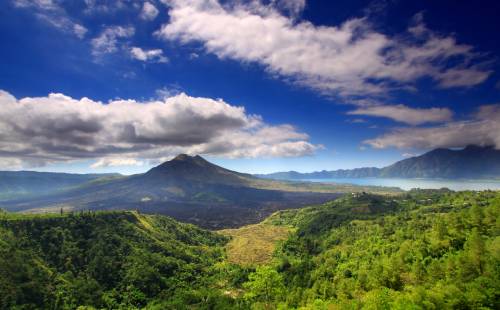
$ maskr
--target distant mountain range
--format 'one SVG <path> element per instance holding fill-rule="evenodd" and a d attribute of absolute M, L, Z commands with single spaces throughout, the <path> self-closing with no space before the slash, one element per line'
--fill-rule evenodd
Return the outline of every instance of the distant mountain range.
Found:
<path fill-rule="evenodd" d="M 3 200 L 22 195 L 32 195 L 53 193 L 79 186 L 83 184 L 101 179 L 102 180 L 119 177 L 119 174 L 81 174 L 59 173 L 44 172 L 24 171 L 0 171 L 0 200 Z"/>
<path fill-rule="evenodd" d="M 218 228 L 234 227 L 257 222 L 277 210 L 324 202 L 338 197 L 341 193 L 377 189 L 351 186 L 279 181 L 263 179 L 250 175 L 229 170 L 213 164 L 198 156 L 179 155 L 175 158 L 151 169 L 147 173 L 128 176 L 108 175 L 94 178 L 90 176 L 66 176 L 78 179 L 74 184 L 58 186 L 62 190 L 48 192 L 44 194 L 38 193 L 0 201 L 0 207 L 12 211 L 37 212 L 58 212 L 62 207 L 65 211 L 74 210 L 137 210 L 147 213 L 166 214 L 180 220 L 197 224 L 203 227 Z M 380 191 L 398 191 L 395 189 L 379 188 Z M 55 176 L 44 175 L 48 180 Z"/>
<path fill-rule="evenodd" d="M 490 147 L 469 146 L 462 150 L 437 149 L 422 155 L 406 159 L 384 168 L 363 168 L 348 170 L 324 171 L 309 173 L 288 172 L 265 175 L 261 178 L 248 174 L 232 171 L 213 164 L 198 156 L 180 155 L 142 174 L 127 176 L 112 174 L 89 174 L 83 175 L 21 171 L 17 172 L 0 172 L 0 207 L 12 211 L 35 212 L 57 212 L 62 208 L 67 211 L 72 210 L 136 210 L 146 213 L 155 213 L 169 215 L 179 220 L 194 223 L 200 226 L 213 229 L 236 227 L 250 223 L 256 223 L 277 210 L 299 207 L 323 202 L 337 198 L 341 194 L 348 192 L 398 192 L 395 188 L 365 187 L 342 184 L 330 184 L 299 181 L 305 179 L 350 178 L 373 177 L 424 178 L 500 178 L 500 151 Z"/>
<path fill-rule="evenodd" d="M 368 177 L 391 178 L 426 178 L 457 179 L 496 179 L 500 178 L 500 151 L 490 146 L 484 147 L 470 145 L 460 150 L 445 149 L 443 148 L 436 149 L 419 156 L 408 158 L 397 162 L 389 166 L 382 168 L 369 167 L 346 170 L 321 171 L 308 173 L 300 173 L 295 171 L 271 173 L 257 176 L 270 179 L 293 180 L 316 179 L 345 178 L 364 178 Z"/>

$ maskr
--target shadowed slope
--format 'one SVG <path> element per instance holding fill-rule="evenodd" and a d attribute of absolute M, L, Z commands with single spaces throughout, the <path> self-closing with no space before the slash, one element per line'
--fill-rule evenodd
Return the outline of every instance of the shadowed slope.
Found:
<path fill-rule="evenodd" d="M 58 212 L 61 208 L 75 210 L 89 209 L 94 210 L 139 210 L 143 212 L 164 214 L 205 227 L 217 229 L 244 225 L 258 222 L 276 210 L 323 202 L 337 197 L 339 193 L 349 189 L 341 189 L 331 185 L 326 187 L 320 184 L 299 184 L 260 179 L 248 174 L 239 173 L 215 165 L 198 156 L 189 156 L 184 154 L 151 169 L 145 173 L 102 182 L 89 183 L 75 189 L 61 193 L 18 200 L 1 202 L 0 206 L 12 211 L 39 212 Z"/>

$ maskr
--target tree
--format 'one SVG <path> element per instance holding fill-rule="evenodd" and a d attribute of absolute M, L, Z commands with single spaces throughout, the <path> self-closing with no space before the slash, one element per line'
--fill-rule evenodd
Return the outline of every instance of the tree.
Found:
<path fill-rule="evenodd" d="M 272 266 L 259 266 L 255 272 L 249 275 L 249 281 L 244 284 L 244 287 L 249 290 L 244 297 L 250 300 L 263 302 L 265 309 L 275 308 L 273 306 L 278 297 L 282 295 L 284 291 L 284 287 L 282 275 L 277 272 Z"/>
<path fill-rule="evenodd" d="M 484 252 L 485 252 L 485 247 L 484 242 L 480 234 L 476 228 L 474 228 L 467 241 L 465 247 L 468 251 L 468 255 L 469 259 L 472 264 L 476 269 L 477 274 L 481 274 L 483 271 L 483 264 L 482 264 Z"/>

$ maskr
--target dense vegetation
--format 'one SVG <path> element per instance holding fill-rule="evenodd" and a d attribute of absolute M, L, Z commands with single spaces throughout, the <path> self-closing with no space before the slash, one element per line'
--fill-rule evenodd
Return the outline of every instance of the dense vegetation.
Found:
<path fill-rule="evenodd" d="M 223 254 L 221 246 L 226 242 L 226 237 L 203 230 L 191 225 L 181 224 L 167 217 L 141 215 L 131 212 L 83 213 L 64 215 L 36 216 L 0 214 L 0 309 L 74 309 L 81 305 L 110 309 L 127 309 L 151 307 L 159 300 L 163 303 L 163 308 L 174 308 L 178 305 L 195 304 L 212 297 L 218 291 L 205 289 L 207 280 L 214 274 L 214 263 L 222 260 Z"/>
<path fill-rule="evenodd" d="M 251 240 L 253 231 L 265 241 L 274 239 L 273 230 L 283 239 L 284 229 L 289 232 L 288 238 L 278 244 L 272 259 L 260 260 L 258 265 L 236 265 L 224 252 L 224 245 L 230 249 L 227 237 L 159 216 L 146 216 L 131 212 L 95 213 L 82 213 L 66 215 L 34 216 L 6 214 L 0 215 L 0 306 L 4 309 L 74 309 L 80 306 L 114 309 L 144 308 L 149 309 L 500 309 L 500 192 L 463 192 L 415 190 L 399 196 L 385 196 L 355 193 L 323 205 L 277 212 L 260 225 L 247 226 L 240 231 L 231 231 L 230 235 Z M 270 225 L 283 228 L 271 230 Z"/>
<path fill-rule="evenodd" d="M 303 306 L 313 309 L 321 309 L 333 304 L 346 309 L 366 308 L 371 309 L 445 309 L 449 308 L 468 309 L 500 309 L 500 193 L 483 192 L 414 191 L 396 199 L 389 199 L 367 194 L 356 197 L 347 197 L 322 206 L 278 213 L 269 219 L 277 224 L 294 226 L 298 230 L 281 247 L 277 254 L 276 267 L 260 271 L 259 280 L 273 281 L 276 287 L 286 287 L 288 293 L 271 295 L 259 294 L 251 299 L 270 305 L 288 308 Z"/>

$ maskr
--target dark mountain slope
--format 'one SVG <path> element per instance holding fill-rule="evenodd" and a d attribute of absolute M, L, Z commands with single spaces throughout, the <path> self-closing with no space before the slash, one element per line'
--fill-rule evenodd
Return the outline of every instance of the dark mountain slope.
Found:
<path fill-rule="evenodd" d="M 156 167 L 143 174 L 124 177 L 106 182 L 95 182 L 61 193 L 30 198 L 0 202 L 0 206 L 11 211 L 28 211 L 33 212 L 48 211 L 57 212 L 61 208 L 68 210 L 139 210 L 143 212 L 165 214 L 180 220 L 198 224 L 203 227 L 216 228 L 234 227 L 257 222 L 278 209 L 297 207 L 307 204 L 324 202 L 338 197 L 339 189 L 332 186 L 327 187 L 293 184 L 260 179 L 250 175 L 231 171 L 210 163 L 199 156 L 180 155 L 175 158 Z"/>
<path fill-rule="evenodd" d="M 173 159 L 153 168 L 143 175 L 144 179 L 160 181 L 170 183 L 174 183 L 185 182 L 183 183 L 200 182 L 213 184 L 240 185 L 248 185 L 250 180 L 256 178 L 249 174 L 244 174 L 229 170 L 213 164 L 207 161 L 200 156 L 192 156 L 181 154 Z"/>
<path fill-rule="evenodd" d="M 405 178 L 445 178 L 454 179 L 458 178 L 479 179 L 495 179 L 500 178 L 500 151 L 490 147 L 468 146 L 462 150 L 440 149 L 436 149 L 422 155 L 405 159 L 383 168 L 359 168 L 348 170 L 323 171 L 307 173 L 299 173 L 294 171 L 286 172 L 280 172 L 264 175 L 257 175 L 261 177 L 275 179 L 286 179 L 290 180 L 311 179 L 346 178 L 382 177 Z"/>

